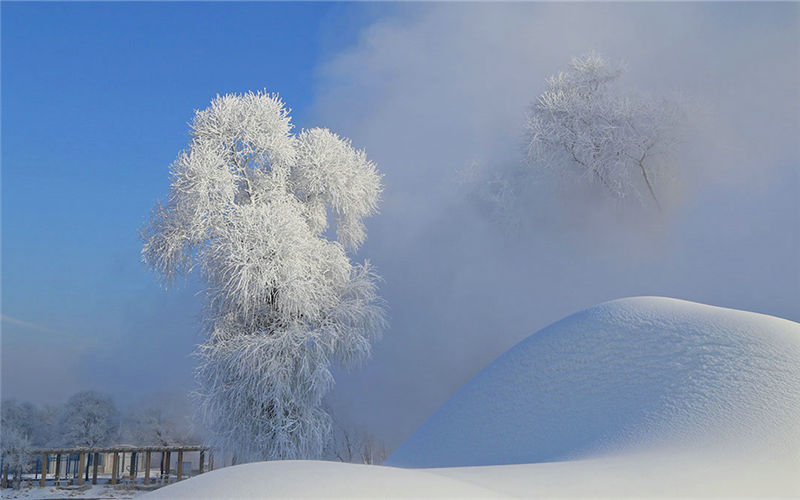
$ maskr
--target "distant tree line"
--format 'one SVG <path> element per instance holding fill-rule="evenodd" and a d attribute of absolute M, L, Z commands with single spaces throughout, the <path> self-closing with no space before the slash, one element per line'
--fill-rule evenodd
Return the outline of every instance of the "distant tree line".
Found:
<path fill-rule="evenodd" d="M 110 396 L 94 391 L 82 391 L 71 396 L 65 404 L 37 406 L 31 403 L 12 399 L 3 400 L 1 405 L 0 448 L 4 463 L 10 470 L 22 472 L 26 470 L 30 462 L 29 450 L 37 448 L 76 447 L 100 447 L 124 444 L 155 446 L 172 446 L 184 444 L 197 444 L 200 439 L 193 434 L 190 419 L 159 398 L 150 398 L 140 404 L 132 405 L 127 412 L 121 413 Z"/>

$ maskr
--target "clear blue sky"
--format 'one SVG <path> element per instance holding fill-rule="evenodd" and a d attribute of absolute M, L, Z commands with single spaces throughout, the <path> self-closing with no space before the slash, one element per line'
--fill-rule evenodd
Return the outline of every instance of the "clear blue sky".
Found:
<path fill-rule="evenodd" d="M 169 165 L 186 142 L 193 109 L 204 108 L 217 93 L 266 89 L 279 92 L 294 111 L 295 125 L 306 126 L 314 85 L 314 70 L 322 55 L 354 40 L 360 15 L 349 5 L 304 3 L 197 3 L 2 3 L 2 293 L 4 372 L 16 371 L 13 353 L 54 347 L 60 341 L 66 371 L 82 370 L 65 362 L 79 352 L 96 351 L 99 342 L 125 336 L 168 338 L 171 332 L 141 334 L 134 325 L 159 312 L 164 295 L 155 287 L 153 276 L 140 264 L 137 230 L 156 200 L 166 194 Z M 193 298 L 172 298 L 184 304 Z"/>

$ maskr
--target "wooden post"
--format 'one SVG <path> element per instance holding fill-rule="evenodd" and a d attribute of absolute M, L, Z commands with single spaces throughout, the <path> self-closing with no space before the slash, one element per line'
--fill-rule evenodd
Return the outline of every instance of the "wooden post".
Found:
<path fill-rule="evenodd" d="M 138 453 L 134 450 L 131 454 L 130 468 L 131 470 L 130 476 L 132 480 L 136 480 L 138 473 L 138 465 L 137 461 L 138 457 Z"/>
<path fill-rule="evenodd" d="M 43 453 L 42 456 L 42 472 L 40 480 L 40 487 L 45 487 L 46 483 L 46 478 L 48 466 L 48 460 L 49 458 L 47 453 Z"/>
<path fill-rule="evenodd" d="M 177 481 L 180 481 L 182 479 L 183 463 L 183 451 L 182 449 L 178 451 L 177 466 Z"/>
<path fill-rule="evenodd" d="M 214 468 L 214 455 L 213 450 L 209 450 L 209 471 L 213 470 Z"/>
<path fill-rule="evenodd" d="M 171 470 L 171 452 L 167 450 L 166 454 L 165 465 L 165 481 L 168 485 L 169 483 L 170 476 Z"/>
<path fill-rule="evenodd" d="M 54 477 L 56 484 L 59 479 L 60 474 L 61 454 L 57 452 L 56 457 L 55 472 Z"/>
<path fill-rule="evenodd" d="M 78 485 L 80 486 L 84 484 L 84 475 L 86 467 L 86 453 L 81 451 L 80 455 L 79 464 L 80 464 L 78 474 Z"/>
<path fill-rule="evenodd" d="M 117 484 L 118 475 L 119 459 L 118 452 L 114 450 L 112 461 L 112 469 L 111 484 L 113 485 Z"/>
<path fill-rule="evenodd" d="M 150 479 L 151 456 L 151 451 L 146 451 L 145 458 L 144 484 L 148 486 Z"/>
<path fill-rule="evenodd" d="M 93 457 L 93 465 L 92 480 L 92 484 L 96 485 L 97 483 L 98 468 L 99 462 L 99 457 L 100 453 L 96 452 Z"/>
<path fill-rule="evenodd" d="M 204 468 L 205 450 L 201 450 L 199 456 L 199 474 L 201 474 L 204 472 Z"/>
<path fill-rule="evenodd" d="M 2 483 L 1 485 L 3 489 L 7 488 L 8 480 L 9 469 L 9 465 L 10 464 L 6 463 L 3 469 L 2 479 Z"/>
<path fill-rule="evenodd" d="M 20 464 L 15 467 L 14 478 L 14 489 L 18 489 L 17 490 L 21 489 L 22 469 L 22 465 Z"/>

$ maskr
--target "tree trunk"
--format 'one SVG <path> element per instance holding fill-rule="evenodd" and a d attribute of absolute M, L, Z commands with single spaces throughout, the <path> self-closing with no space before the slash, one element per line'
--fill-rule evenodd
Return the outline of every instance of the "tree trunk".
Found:
<path fill-rule="evenodd" d="M 662 209 L 661 205 L 657 197 L 651 184 L 645 168 L 642 160 L 639 164 L 645 181 L 649 191 L 655 202 L 660 212 Z"/>

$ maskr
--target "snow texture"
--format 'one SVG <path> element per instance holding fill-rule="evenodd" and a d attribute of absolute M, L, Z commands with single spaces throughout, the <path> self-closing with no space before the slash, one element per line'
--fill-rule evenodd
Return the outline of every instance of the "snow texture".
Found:
<path fill-rule="evenodd" d="M 755 313 L 720 308 L 668 298 L 640 297 L 607 302 L 570 316 L 528 337 L 480 372 L 466 384 L 389 457 L 385 465 L 412 467 L 447 467 L 548 462 L 635 454 L 714 457 L 700 463 L 738 457 L 753 463 L 773 460 L 783 464 L 800 464 L 800 325 L 795 322 Z"/>
<path fill-rule="evenodd" d="M 796 477 L 797 464 L 779 460 L 748 461 L 713 458 L 700 455 L 650 455 L 633 453 L 629 455 L 563 462 L 456 468 L 408 469 L 381 466 L 313 461 L 277 461 L 253 463 L 220 469 L 165 487 L 145 496 L 149 498 L 348 498 L 362 497 L 377 498 L 413 497 L 486 498 L 518 497 L 523 498 L 582 497 L 694 497 L 703 496 L 732 497 L 755 496 L 787 497 L 800 495 L 800 482 Z"/>
<path fill-rule="evenodd" d="M 73 499 L 77 500 L 126 499 L 141 496 L 144 492 L 120 485 L 115 486 L 109 485 L 60 486 L 58 487 L 51 486 L 41 487 L 35 486 L 39 481 L 33 481 L 33 485 L 27 485 L 18 490 L 16 489 L 10 489 L 2 490 L 0 498 L 15 499 L 56 500 Z"/>
<path fill-rule="evenodd" d="M 362 497 L 376 498 L 389 496 L 440 497 L 460 498 L 469 497 L 496 498 L 497 493 L 479 486 L 424 471 L 368 465 L 318 461 L 273 461 L 247 464 L 217 470 L 157 490 L 145 497 L 170 499 L 181 498 L 271 498 L 302 497 L 306 498 L 335 497 L 345 498 Z"/>

